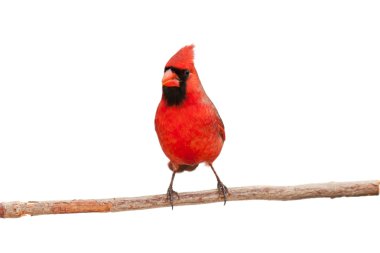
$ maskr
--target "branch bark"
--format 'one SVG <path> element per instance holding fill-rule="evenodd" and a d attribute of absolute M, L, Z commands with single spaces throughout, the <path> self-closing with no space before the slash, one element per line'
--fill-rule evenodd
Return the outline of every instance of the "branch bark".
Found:
<path fill-rule="evenodd" d="M 8 202 L 0 203 L 0 218 L 17 218 L 26 215 L 64 214 L 71 213 L 106 212 L 114 212 L 157 208 L 170 206 L 166 198 L 166 193 L 159 195 L 155 195 L 138 197 L 85 200 L 51 201 Z M 283 201 L 304 199 L 309 198 L 324 198 L 351 197 L 379 195 L 379 189 L 380 181 L 373 180 L 371 181 L 345 182 L 334 182 L 318 184 L 309 184 L 293 186 L 253 186 L 229 188 L 228 201 L 249 200 L 279 200 Z M 220 196 L 217 190 L 207 190 L 205 191 L 179 193 L 180 198 L 174 201 L 174 206 L 202 204 L 218 202 L 223 202 L 223 197 Z"/>

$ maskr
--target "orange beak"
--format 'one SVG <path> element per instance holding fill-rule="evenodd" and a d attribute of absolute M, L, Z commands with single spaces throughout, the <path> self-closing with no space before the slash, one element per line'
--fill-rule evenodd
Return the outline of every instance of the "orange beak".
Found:
<path fill-rule="evenodd" d="M 162 81 L 162 85 L 168 87 L 180 87 L 180 85 L 179 80 L 177 75 L 169 69 L 166 71 L 165 72 Z"/>

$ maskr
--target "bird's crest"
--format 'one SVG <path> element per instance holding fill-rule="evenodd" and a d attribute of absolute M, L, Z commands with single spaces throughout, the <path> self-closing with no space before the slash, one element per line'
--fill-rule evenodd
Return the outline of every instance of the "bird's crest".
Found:
<path fill-rule="evenodd" d="M 184 47 L 179 50 L 176 54 L 172 56 L 168 62 L 167 61 L 166 67 L 174 67 L 180 69 L 191 69 L 194 65 L 193 61 L 194 57 L 194 46 L 193 44 Z"/>

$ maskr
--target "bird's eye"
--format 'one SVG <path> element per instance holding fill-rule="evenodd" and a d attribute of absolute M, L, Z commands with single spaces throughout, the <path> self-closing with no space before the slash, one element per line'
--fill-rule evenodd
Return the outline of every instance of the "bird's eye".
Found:
<path fill-rule="evenodd" d="M 185 77 L 187 78 L 189 75 L 190 74 L 189 70 L 185 70 L 184 73 Z"/>

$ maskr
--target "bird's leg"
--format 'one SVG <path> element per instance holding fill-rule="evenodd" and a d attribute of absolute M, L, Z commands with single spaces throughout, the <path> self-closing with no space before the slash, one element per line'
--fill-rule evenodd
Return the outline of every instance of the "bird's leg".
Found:
<path fill-rule="evenodd" d="M 211 163 L 210 166 L 212 170 L 216 177 L 218 183 L 217 184 L 217 188 L 219 192 L 219 194 L 222 194 L 224 198 L 224 206 L 226 203 L 227 199 L 228 189 L 222 182 L 216 172 Z"/>
<path fill-rule="evenodd" d="M 173 211 L 173 195 L 176 195 L 179 200 L 179 196 L 178 193 L 173 190 L 173 183 L 176 172 L 173 172 L 170 184 L 167 191 L 167 199 L 170 203 Z"/>

